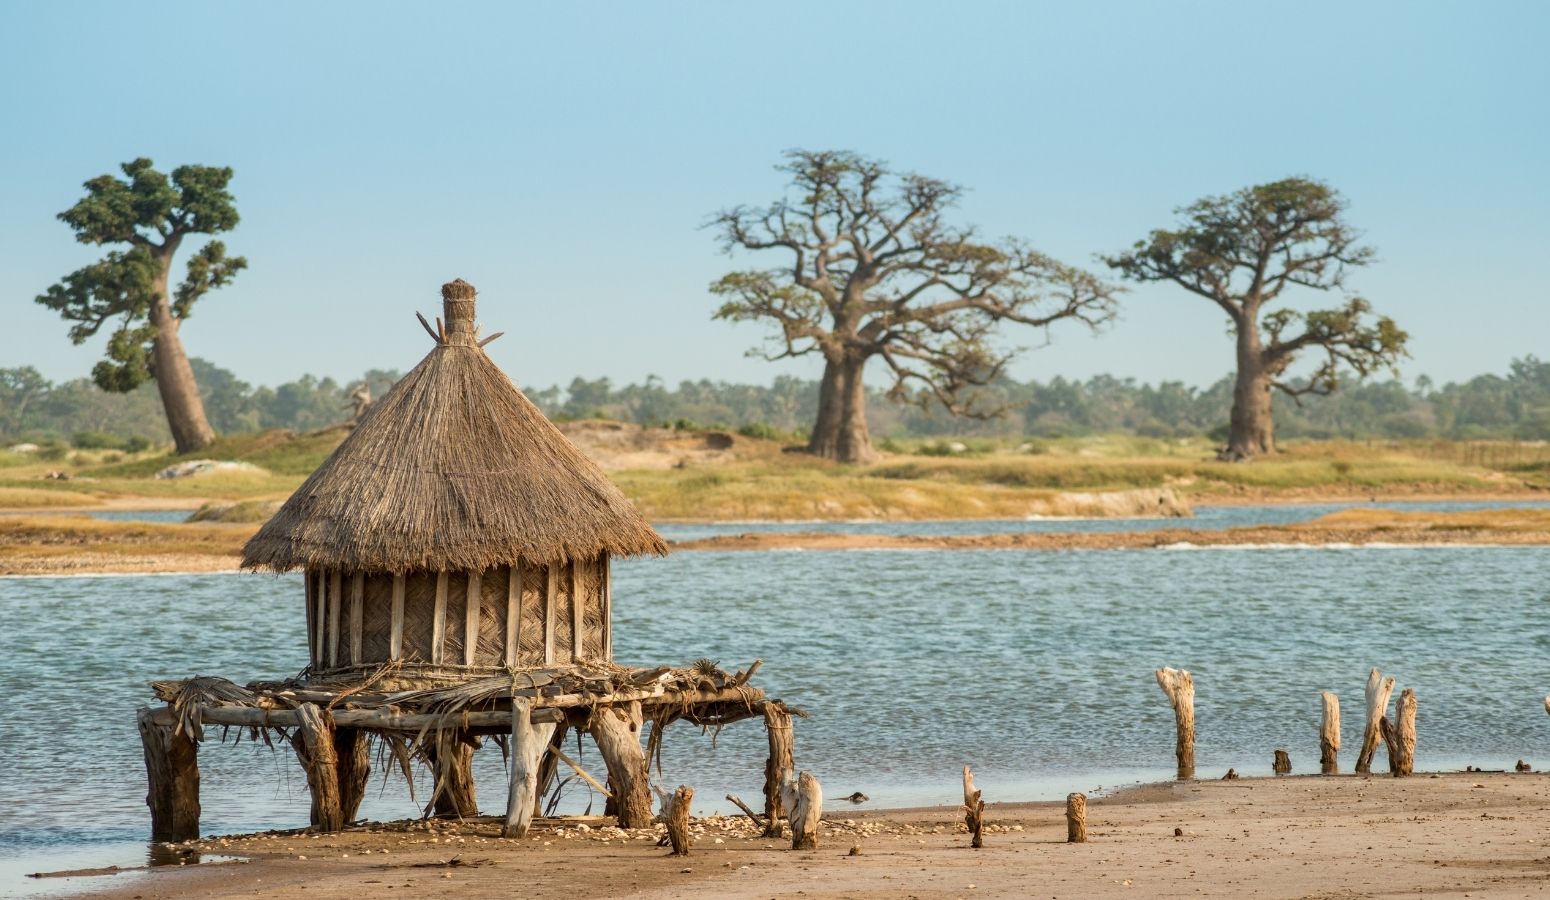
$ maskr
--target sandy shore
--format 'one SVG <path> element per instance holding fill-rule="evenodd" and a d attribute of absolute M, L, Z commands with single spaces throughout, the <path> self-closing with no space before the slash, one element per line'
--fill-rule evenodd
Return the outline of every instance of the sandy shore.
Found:
<path fill-rule="evenodd" d="M 829 807 L 817 852 L 791 852 L 786 842 L 753 837 L 747 819 L 704 819 L 690 857 L 671 859 L 648 832 L 625 833 L 611 827 L 540 829 L 523 841 L 500 839 L 495 824 L 381 826 L 328 836 L 281 833 L 202 841 L 200 851 L 242 857 L 242 862 L 166 868 L 70 881 L 71 889 L 109 898 L 236 897 L 356 900 L 363 896 L 731 898 L 1167 897 L 1333 898 L 1417 895 L 1519 897 L 1550 896 L 1550 776 L 1475 773 L 1413 778 L 1313 776 L 1163 784 L 1133 789 L 1089 803 L 1089 844 L 1066 845 L 1062 803 L 992 804 L 986 812 L 992 829 L 982 851 L 971 850 L 954 807 L 870 812 Z"/>

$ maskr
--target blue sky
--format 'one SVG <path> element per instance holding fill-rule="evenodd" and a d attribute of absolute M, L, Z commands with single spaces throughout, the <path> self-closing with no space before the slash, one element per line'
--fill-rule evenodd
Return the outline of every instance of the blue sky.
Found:
<path fill-rule="evenodd" d="M 439 283 L 461 275 L 479 287 L 484 330 L 509 332 L 490 352 L 520 384 L 545 385 L 580 375 L 630 381 L 650 375 L 766 382 L 777 373 L 815 375 L 812 363 L 745 359 L 761 330 L 711 321 L 707 284 L 732 267 L 775 265 L 775 259 L 725 259 L 701 223 L 719 207 L 775 200 L 783 185 L 773 166 L 787 147 L 853 149 L 969 188 L 957 216 L 989 235 L 1018 235 L 1065 261 L 1096 267 L 1095 254 L 1123 249 L 1195 198 L 1297 173 L 1319 177 L 1340 189 L 1380 260 L 1351 284 L 1414 335 L 1404 375 L 1450 380 L 1503 369 L 1512 356 L 1550 355 L 1550 296 L 1542 270 L 1550 242 L 1550 3 L 835 3 L 28 3 L 4 0 L 0 19 L 0 366 L 35 365 L 54 380 L 87 374 L 102 345 L 69 346 L 63 322 L 31 300 L 57 278 L 98 256 L 53 217 L 81 196 L 81 182 L 142 154 L 167 169 L 186 162 L 233 166 L 242 225 L 224 239 L 251 263 L 235 284 L 208 297 L 182 331 L 188 349 L 261 384 L 313 373 L 347 379 L 371 367 L 408 368 L 428 347 L 412 312 L 436 312 Z M 1125 295 L 1121 320 L 1097 339 L 1070 328 L 1013 367 L 1016 377 L 1118 375 L 1206 384 L 1231 370 L 1233 352 L 1219 311 L 1175 288 L 1148 285 Z"/>

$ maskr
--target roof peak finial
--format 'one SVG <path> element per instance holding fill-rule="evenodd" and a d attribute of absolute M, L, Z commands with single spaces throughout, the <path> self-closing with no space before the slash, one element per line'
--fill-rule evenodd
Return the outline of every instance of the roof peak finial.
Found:
<path fill-rule="evenodd" d="M 475 344 L 475 306 L 476 290 L 474 286 L 459 278 L 442 286 L 442 294 L 444 303 L 445 339 L 448 344 Z"/>

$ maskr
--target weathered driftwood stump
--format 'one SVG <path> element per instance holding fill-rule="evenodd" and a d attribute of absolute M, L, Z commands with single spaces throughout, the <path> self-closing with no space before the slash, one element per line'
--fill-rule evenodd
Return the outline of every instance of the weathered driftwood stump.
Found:
<path fill-rule="evenodd" d="M 1379 721 L 1380 733 L 1385 746 L 1390 774 L 1397 774 L 1398 750 L 1396 741 L 1397 737 L 1392 721 L 1385 715 Z"/>
<path fill-rule="evenodd" d="M 193 840 L 199 837 L 200 802 L 199 791 L 200 778 L 197 762 L 197 744 L 188 734 L 175 734 L 173 726 L 155 725 L 148 707 L 137 710 L 137 722 L 142 741 L 148 784 L 146 800 L 152 818 L 152 840 L 170 842 Z"/>
<path fill-rule="evenodd" d="M 1340 713 L 1338 695 L 1329 691 L 1321 692 L 1322 710 L 1320 736 L 1321 764 L 1321 774 L 1330 775 L 1338 773 L 1338 754 L 1340 747 Z"/>
<path fill-rule="evenodd" d="M 1384 717 L 1395 682 L 1395 677 L 1382 678 L 1377 668 L 1371 668 L 1365 691 L 1366 720 L 1362 745 L 1355 768 L 1356 773 L 1371 773 L 1371 761 L 1381 736 L 1380 720 Z"/>
<path fill-rule="evenodd" d="M 531 720 L 532 700 L 515 696 L 512 701 L 511 770 L 506 817 L 502 832 L 505 838 L 521 837 L 527 835 L 538 801 L 538 788 L 541 762 L 551 747 L 551 738 L 556 730 L 556 723 L 534 724 Z"/>
<path fill-rule="evenodd" d="M 641 742 L 642 711 L 638 701 L 616 706 L 601 707 L 595 710 L 588 728 L 598 747 L 608 771 L 608 781 L 614 795 L 619 828 L 649 828 L 653 821 L 648 764 Z"/>
<path fill-rule="evenodd" d="M 310 703 L 304 703 L 297 709 L 299 722 L 291 743 L 306 774 L 311 798 L 311 828 L 320 832 L 334 832 L 342 830 L 347 821 L 344 810 L 340 780 L 341 766 L 335 743 L 335 726 L 331 712 Z"/>
<path fill-rule="evenodd" d="M 792 832 L 792 850 L 812 850 L 817 848 L 818 825 L 821 819 L 823 799 L 821 785 L 811 773 L 804 771 L 794 780 L 783 786 L 783 802 L 788 811 L 788 817 Z"/>
<path fill-rule="evenodd" d="M 478 816 L 477 798 L 472 773 L 472 760 L 476 738 L 462 729 L 441 729 L 427 748 L 435 778 L 435 784 L 430 809 L 436 816 L 463 818 Z"/>
<path fill-rule="evenodd" d="M 1177 777 L 1181 779 L 1193 779 L 1195 768 L 1194 688 L 1191 674 L 1186 670 L 1164 668 L 1155 671 L 1157 682 L 1168 697 L 1175 713 L 1177 731 L 1176 742 Z"/>
<path fill-rule="evenodd" d="M 786 816 L 787 810 L 783 802 L 783 791 L 786 784 L 794 775 L 794 735 L 790 713 L 782 702 L 772 701 L 764 703 L 763 714 L 768 739 L 769 755 L 766 760 L 764 793 L 765 797 L 765 837 L 778 838 L 783 835 L 781 820 Z"/>
<path fill-rule="evenodd" d="M 671 856 L 689 856 L 691 844 L 689 830 L 689 819 L 693 790 L 687 786 L 680 786 L 670 799 L 664 812 L 664 818 L 668 836 L 672 849 Z"/>
<path fill-rule="evenodd" d="M 971 846 L 977 849 L 983 847 L 983 817 L 985 804 L 982 799 L 982 792 L 975 788 L 970 765 L 963 768 L 963 783 L 965 822 L 971 837 Z"/>
<path fill-rule="evenodd" d="M 1070 793 L 1066 799 L 1067 843 L 1081 843 L 1087 841 L 1086 824 L 1086 796 L 1082 793 Z"/>
<path fill-rule="evenodd" d="M 1292 769 L 1289 753 L 1283 749 L 1278 749 L 1274 751 L 1273 765 L 1273 770 L 1275 774 L 1289 774 Z"/>
<path fill-rule="evenodd" d="M 1409 776 L 1413 773 L 1414 753 L 1416 742 L 1416 728 L 1415 721 L 1417 701 L 1414 690 L 1406 687 L 1396 702 L 1395 709 L 1397 723 L 1395 727 L 1395 750 L 1392 768 L 1393 774 L 1397 777 Z"/>

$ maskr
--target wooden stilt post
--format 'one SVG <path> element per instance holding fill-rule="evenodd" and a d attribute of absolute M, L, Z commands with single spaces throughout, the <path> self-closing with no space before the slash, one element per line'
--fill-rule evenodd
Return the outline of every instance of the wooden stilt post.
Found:
<path fill-rule="evenodd" d="M 1289 755 L 1287 751 L 1283 749 L 1278 749 L 1274 751 L 1273 764 L 1273 770 L 1275 774 L 1290 774 L 1292 769 Z"/>
<path fill-rule="evenodd" d="M 823 797 L 820 783 L 811 773 L 805 771 L 783 787 L 783 800 L 789 811 L 793 850 L 814 850 L 818 847 L 817 835 L 818 825 L 821 819 Z"/>
<path fill-rule="evenodd" d="M 971 847 L 978 849 L 983 847 L 983 816 L 985 804 L 982 799 L 982 791 L 975 788 L 971 767 L 966 765 L 963 768 L 963 783 L 965 822 L 971 836 Z"/>
<path fill-rule="evenodd" d="M 342 818 L 345 825 L 355 821 L 368 784 L 370 773 L 369 741 L 367 733 L 355 728 L 335 727 L 334 742 L 337 758 L 338 774 L 337 778 Z"/>
<path fill-rule="evenodd" d="M 534 800 L 534 816 L 544 815 L 543 803 L 557 775 L 560 762 L 559 754 L 562 750 L 569 726 L 559 722 L 550 737 L 547 749 L 541 760 L 538 768 Z"/>
<path fill-rule="evenodd" d="M 1370 773 L 1371 761 L 1381 736 L 1379 721 L 1384 716 L 1395 682 L 1395 677 L 1382 678 L 1377 668 L 1371 668 L 1365 691 L 1365 702 L 1366 720 L 1363 739 L 1355 769 L 1357 773 Z"/>
<path fill-rule="evenodd" d="M 531 699 L 516 697 L 512 699 L 511 774 L 506 817 L 502 833 L 504 837 L 513 838 L 524 837 L 528 832 L 537 802 L 540 763 L 550 746 L 550 740 L 556 729 L 556 723 L 532 723 L 531 718 Z"/>
<path fill-rule="evenodd" d="M 335 832 L 341 830 L 346 823 L 342 804 L 339 778 L 340 766 L 335 746 L 335 729 L 331 714 L 312 703 L 303 703 L 297 710 L 299 722 L 292 744 L 305 771 L 311 795 L 311 827 L 318 832 Z"/>
<path fill-rule="evenodd" d="M 174 734 L 174 727 L 153 724 L 151 710 L 142 707 L 137 712 L 137 722 L 142 742 L 148 782 L 146 801 L 151 813 L 153 841 L 171 842 L 193 840 L 199 837 L 200 800 L 199 793 L 200 776 L 197 764 L 197 743 L 187 734 Z"/>
<path fill-rule="evenodd" d="M 1066 799 L 1067 843 L 1082 843 L 1087 841 L 1086 825 L 1085 821 L 1086 811 L 1086 796 L 1082 793 L 1070 793 Z"/>
<path fill-rule="evenodd" d="M 588 729 L 597 744 L 608 771 L 608 780 L 615 793 L 619 828 L 649 828 L 653 821 L 648 765 L 641 742 L 642 713 L 639 701 L 615 706 L 598 707 L 594 710 Z"/>
<path fill-rule="evenodd" d="M 1320 738 L 1321 756 L 1321 774 L 1329 775 L 1338 774 L 1338 754 L 1340 747 L 1340 712 L 1338 696 L 1331 691 L 1325 691 L 1321 693 L 1322 705 L 1322 712 Z"/>
<path fill-rule="evenodd" d="M 1396 723 L 1396 751 L 1392 773 L 1397 777 L 1405 777 L 1413 774 L 1414 754 L 1416 743 L 1416 730 L 1415 721 L 1417 702 L 1415 692 L 1410 688 L 1405 688 L 1395 705 Z"/>
<path fill-rule="evenodd" d="M 781 823 L 787 812 L 783 802 L 783 787 L 794 775 L 794 737 L 790 713 L 782 702 L 770 701 L 764 704 L 763 713 L 767 733 L 769 752 L 766 763 L 764 792 L 765 800 L 765 837 L 778 838 L 783 836 L 783 827 Z"/>
<path fill-rule="evenodd" d="M 664 813 L 667 833 L 672 849 L 672 856 L 689 856 L 691 843 L 689 829 L 690 806 L 694 792 L 689 786 L 680 786 L 672 796 Z"/>
<path fill-rule="evenodd" d="M 1182 780 L 1194 778 L 1195 764 L 1194 689 L 1191 674 L 1186 670 L 1164 668 L 1156 671 L 1155 675 L 1158 683 L 1169 699 L 1175 713 L 1177 733 L 1176 743 L 1177 777 Z"/>
<path fill-rule="evenodd" d="M 476 793 L 472 775 L 473 737 L 461 729 L 440 729 L 435 738 L 431 755 L 436 781 L 431 808 L 437 816 L 464 818 L 476 816 L 478 812 Z"/>

